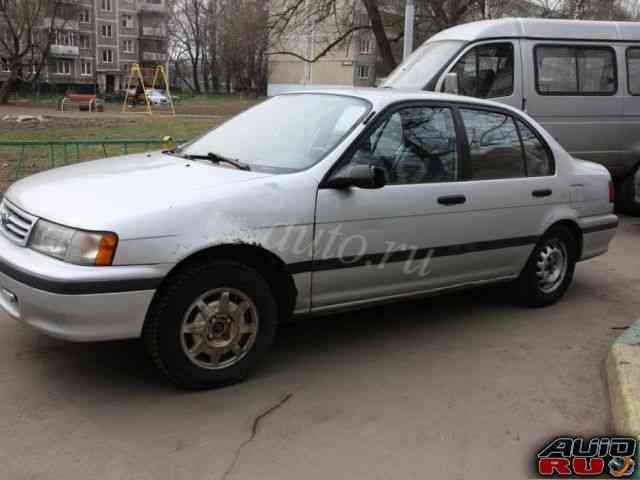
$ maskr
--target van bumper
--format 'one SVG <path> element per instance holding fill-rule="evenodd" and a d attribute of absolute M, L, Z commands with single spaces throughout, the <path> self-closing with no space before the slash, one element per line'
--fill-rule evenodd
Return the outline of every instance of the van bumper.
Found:
<path fill-rule="evenodd" d="M 157 288 L 170 269 L 171 265 L 94 267 L 86 267 L 68 264 L 15 244 L 0 234 L 0 308 L 12 318 L 26 324 L 48 335 L 67 340 L 84 342 L 135 338 L 140 336 L 147 311 Z"/>

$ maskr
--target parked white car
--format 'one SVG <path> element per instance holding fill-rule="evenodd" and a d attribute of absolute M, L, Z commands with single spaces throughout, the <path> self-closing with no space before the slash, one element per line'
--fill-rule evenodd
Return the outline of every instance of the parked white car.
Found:
<path fill-rule="evenodd" d="M 146 91 L 147 97 L 152 104 L 157 105 L 165 105 L 170 103 L 170 98 L 165 91 L 157 89 L 147 89 Z"/>
<path fill-rule="evenodd" d="M 530 117 L 506 105 L 456 96 L 371 89 L 289 94 L 268 100 L 177 150 L 131 155 L 83 163 L 40 173 L 13 184 L 0 206 L 0 305 L 10 316 L 52 336 L 81 342 L 142 337 L 156 365 L 177 385 L 204 388 L 240 381 L 260 362 L 272 342 L 278 323 L 290 318 L 493 283 L 507 282 L 526 304 L 541 306 L 556 302 L 570 286 L 576 262 L 605 253 L 619 223 L 613 212 L 612 179 L 604 166 L 574 159 Z"/>

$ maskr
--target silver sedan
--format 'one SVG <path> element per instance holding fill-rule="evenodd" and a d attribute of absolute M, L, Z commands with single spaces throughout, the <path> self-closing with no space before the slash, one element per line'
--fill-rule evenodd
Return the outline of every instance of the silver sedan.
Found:
<path fill-rule="evenodd" d="M 268 351 L 279 323 L 292 318 L 504 281 L 526 305 L 543 306 L 558 301 L 570 286 L 576 263 L 605 253 L 616 230 L 611 179 L 605 167 L 573 158 L 543 129 L 523 112 L 498 104 L 454 95 L 373 90 L 332 90 L 283 95 L 263 102 L 192 142 L 173 150 L 112 158 L 51 170 L 19 181 L 10 188 L 0 205 L 0 305 L 9 315 L 49 335 L 78 342 L 143 337 L 152 359 L 166 376 L 178 385 L 202 389 L 243 380 Z"/>

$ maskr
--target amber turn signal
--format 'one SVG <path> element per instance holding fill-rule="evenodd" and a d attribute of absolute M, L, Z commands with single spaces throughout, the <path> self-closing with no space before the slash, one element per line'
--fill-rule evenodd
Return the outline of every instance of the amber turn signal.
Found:
<path fill-rule="evenodd" d="M 116 234 L 112 233 L 106 233 L 101 239 L 99 245 L 98 252 L 96 256 L 95 265 L 98 266 L 108 266 L 112 264 L 118 242 L 118 238 Z"/>

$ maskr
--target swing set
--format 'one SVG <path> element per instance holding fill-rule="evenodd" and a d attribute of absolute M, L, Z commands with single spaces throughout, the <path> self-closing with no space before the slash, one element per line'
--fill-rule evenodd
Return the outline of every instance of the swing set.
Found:
<path fill-rule="evenodd" d="M 154 115 L 153 103 L 150 99 L 148 93 L 155 91 L 157 85 L 164 86 L 164 90 L 168 100 L 169 111 L 163 110 L 163 113 L 175 116 L 175 108 L 164 66 L 160 64 L 154 68 L 143 68 L 138 64 L 132 64 L 128 78 L 126 92 L 122 108 L 122 112 L 124 112 Z M 130 101 L 137 101 L 139 96 L 138 93 L 138 86 L 141 87 L 141 95 L 143 96 L 145 104 L 145 111 L 135 112 L 128 108 Z M 135 85 L 137 80 L 136 93 L 132 94 L 132 86 Z M 152 78 L 151 82 L 147 81 Z M 150 85 L 149 89 L 146 85 Z"/>

